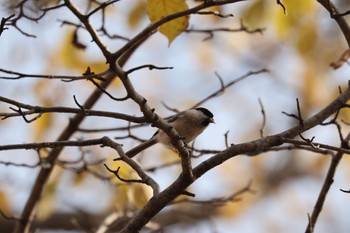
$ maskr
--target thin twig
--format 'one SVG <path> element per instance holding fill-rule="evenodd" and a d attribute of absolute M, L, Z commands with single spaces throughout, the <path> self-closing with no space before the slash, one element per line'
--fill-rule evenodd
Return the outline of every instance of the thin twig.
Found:
<path fill-rule="evenodd" d="M 14 150 L 23 149 L 27 150 L 31 149 L 35 149 L 35 150 L 43 148 L 47 148 L 68 147 L 78 147 L 89 146 L 100 145 L 104 143 L 103 138 L 98 138 L 100 139 L 93 139 L 77 141 L 62 141 L 42 142 L 28 143 L 14 144 L 0 145 L 0 151 L 9 150 Z"/>
<path fill-rule="evenodd" d="M 312 142 L 307 139 L 305 139 L 302 141 L 293 139 L 283 138 L 283 141 L 285 141 L 285 143 L 289 143 L 300 146 L 308 146 L 314 149 L 321 149 L 321 148 L 337 152 L 338 153 L 350 154 L 350 150 L 346 148 L 344 148 L 328 145 L 325 144 Z"/>
<path fill-rule="evenodd" d="M 4 69 L 0 69 L 0 73 L 4 73 L 6 74 L 13 75 L 13 77 L 9 76 L 0 76 L 0 79 L 11 80 L 15 80 L 27 78 L 31 78 L 52 79 L 57 79 L 62 81 L 67 82 L 82 80 L 96 80 L 105 81 L 105 78 L 102 77 L 109 71 L 107 71 L 97 74 L 84 75 L 80 76 L 59 75 L 49 75 L 31 74 L 27 74 L 14 71 L 12 71 Z"/>
<path fill-rule="evenodd" d="M 9 16 L 5 18 L 5 17 L 2 18 L 0 24 L 0 37 L 2 33 L 6 30 L 8 30 L 8 27 L 5 26 L 7 21 L 8 21 L 16 15 L 14 14 L 13 14 Z"/>
<path fill-rule="evenodd" d="M 287 15 L 287 11 L 285 6 L 284 5 L 281 0 L 276 0 L 276 3 L 281 6 L 285 15 Z"/>
<path fill-rule="evenodd" d="M 20 221 L 22 220 L 18 217 L 9 216 L 6 214 L 0 209 L 0 215 L 5 219 L 10 221 L 17 220 L 15 221 Z"/>
<path fill-rule="evenodd" d="M 139 164 L 132 159 L 125 155 L 121 145 L 115 142 L 107 137 L 104 137 L 104 145 L 113 149 L 119 154 L 119 158 L 115 159 L 115 161 L 119 161 L 120 160 L 124 162 L 130 166 L 138 175 L 142 180 L 142 184 L 143 183 L 151 187 L 153 191 L 154 196 L 159 194 L 160 190 L 159 185 L 154 179 L 147 175 L 143 169 L 141 168 Z"/>
<path fill-rule="evenodd" d="M 215 198 L 208 200 L 199 200 L 187 199 L 177 200 L 170 203 L 171 205 L 185 203 L 204 205 L 208 205 L 221 206 L 226 204 L 229 202 L 236 202 L 241 200 L 241 195 L 245 194 L 246 193 L 251 193 L 253 194 L 257 192 L 250 188 L 251 187 L 252 181 L 249 181 L 248 184 L 241 189 L 235 192 L 227 197 Z"/>
<path fill-rule="evenodd" d="M 30 123 L 37 119 L 41 116 L 46 113 L 69 113 L 82 114 L 85 116 L 96 116 L 113 118 L 117 119 L 126 120 L 129 122 L 140 123 L 145 123 L 146 121 L 145 117 L 140 117 L 114 112 L 103 111 L 93 110 L 87 109 L 77 101 L 75 95 L 73 95 L 74 100 L 76 104 L 79 108 L 59 107 L 60 106 L 54 107 L 48 107 L 34 106 L 26 104 L 10 99 L 0 96 L 0 102 L 8 103 L 19 108 L 17 109 L 10 107 L 10 109 L 16 113 L 1 113 L 0 111 L 0 116 L 2 120 L 12 117 L 20 116 L 26 121 L 24 122 Z M 27 119 L 25 116 L 34 114 L 39 114 L 31 119 Z M 27 109 L 26 111 L 22 109 Z"/>
<path fill-rule="evenodd" d="M 299 100 L 300 99 L 296 98 L 297 106 L 298 115 L 294 114 L 290 114 L 283 111 L 281 112 L 286 115 L 287 115 L 287 116 L 295 119 L 298 120 L 299 124 L 302 125 L 303 125 L 303 119 L 301 114 L 301 110 L 299 102 Z"/>
<path fill-rule="evenodd" d="M 145 184 L 146 182 L 141 179 L 126 179 L 120 176 L 119 173 L 120 167 L 117 168 L 117 170 L 113 170 L 109 168 L 106 164 L 104 164 L 105 168 L 110 172 L 114 174 L 120 181 L 127 183 L 140 183 Z"/>
<path fill-rule="evenodd" d="M 229 146 L 230 146 L 228 142 L 228 137 L 229 131 L 226 131 L 225 135 L 224 133 L 225 145 L 227 149 Z M 232 147 L 232 144 L 231 145 Z"/>
<path fill-rule="evenodd" d="M 260 129 L 260 137 L 263 138 L 264 136 L 264 131 L 266 124 L 266 115 L 264 107 L 260 98 L 257 100 L 259 100 L 259 104 L 261 109 L 261 113 L 263 118 L 262 123 L 262 125 Z"/>
<path fill-rule="evenodd" d="M 202 40 L 205 41 L 213 38 L 215 34 L 215 33 L 220 32 L 232 33 L 239 32 L 245 32 L 251 34 L 257 33 L 262 34 L 267 29 L 263 28 L 250 29 L 245 26 L 241 20 L 241 24 L 239 28 L 231 28 L 223 27 L 217 28 L 217 27 L 205 29 L 192 29 L 194 28 L 186 29 L 185 32 L 188 33 L 198 33 L 207 34 L 209 35 Z"/>
<path fill-rule="evenodd" d="M 334 156 L 333 156 L 330 164 L 325 178 L 323 184 L 316 202 L 312 213 L 310 217 L 309 218 L 308 224 L 306 228 L 305 233 L 312 233 L 316 224 L 318 217 L 322 210 L 327 195 L 330 189 L 330 188 L 334 181 L 334 177 L 335 175 L 336 169 L 342 158 L 345 153 L 341 151 L 340 151 Z M 342 142 L 341 143 L 342 148 L 344 146 L 343 145 L 347 144 L 350 139 L 350 132 L 345 139 L 346 143 Z M 348 147 L 345 149 L 348 150 Z"/>
<path fill-rule="evenodd" d="M 234 15 L 232 14 L 222 14 L 217 11 L 200 11 L 194 14 L 201 15 L 211 15 L 216 16 L 222 18 L 227 18 L 234 17 Z"/>
<path fill-rule="evenodd" d="M 249 77 L 263 73 L 268 72 L 268 70 L 266 69 L 262 69 L 255 71 L 251 71 L 232 81 L 231 81 L 223 86 L 223 82 L 220 76 L 216 73 L 216 78 L 217 76 L 220 82 L 220 88 L 216 91 L 215 91 L 202 100 L 198 102 L 190 108 L 195 108 L 201 105 L 202 105 L 209 100 L 215 97 L 217 97 L 224 93 L 225 90 L 231 86 Z"/>
<path fill-rule="evenodd" d="M 113 100 L 118 101 L 124 101 L 128 99 L 129 98 L 127 94 L 125 97 L 118 98 L 113 96 L 99 85 L 95 80 L 91 79 L 89 80 L 99 89 L 105 94 Z"/>
<path fill-rule="evenodd" d="M 173 67 L 161 67 L 149 64 L 145 65 L 143 65 L 129 69 L 129 70 L 125 72 L 128 74 L 129 74 L 133 72 L 141 69 L 148 68 L 150 70 L 156 69 L 158 70 L 173 69 Z"/>

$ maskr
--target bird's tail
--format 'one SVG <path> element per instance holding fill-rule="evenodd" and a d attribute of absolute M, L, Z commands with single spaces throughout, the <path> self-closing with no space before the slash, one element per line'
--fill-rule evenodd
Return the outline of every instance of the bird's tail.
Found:
<path fill-rule="evenodd" d="M 131 158 L 138 154 L 144 150 L 152 146 L 157 143 L 157 140 L 155 138 L 151 138 L 151 139 L 146 141 L 135 147 L 125 153 L 126 155 L 127 156 Z"/>

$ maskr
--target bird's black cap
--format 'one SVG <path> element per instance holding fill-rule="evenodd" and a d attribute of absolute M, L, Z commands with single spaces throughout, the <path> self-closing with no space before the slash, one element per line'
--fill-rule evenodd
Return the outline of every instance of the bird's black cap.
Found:
<path fill-rule="evenodd" d="M 199 111 L 200 111 L 211 118 L 215 117 L 214 116 L 212 113 L 212 111 L 211 113 L 208 109 L 200 107 L 195 109 Z"/>

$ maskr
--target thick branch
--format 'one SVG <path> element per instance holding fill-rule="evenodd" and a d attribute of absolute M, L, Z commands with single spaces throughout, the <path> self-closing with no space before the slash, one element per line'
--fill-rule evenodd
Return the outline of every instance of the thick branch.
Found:
<path fill-rule="evenodd" d="M 327 195 L 330 188 L 333 183 L 336 170 L 337 167 L 344 154 L 343 152 L 337 152 L 332 158 L 331 162 L 329 166 L 328 171 L 323 184 L 317 200 L 312 213 L 310 217 L 309 216 L 309 220 L 305 233 L 310 233 L 314 232 L 314 228 L 319 215 L 320 214 Z"/>
<path fill-rule="evenodd" d="M 203 162 L 193 169 L 194 179 L 188 179 L 181 174 L 172 184 L 158 195 L 151 199 L 145 206 L 128 224 L 122 231 L 123 233 L 128 232 L 137 232 L 152 218 L 162 209 L 175 198 L 179 195 L 190 185 L 197 179 L 210 170 L 221 164 L 229 159 L 241 154 L 254 155 L 258 154 L 270 148 L 284 144 L 284 138 L 293 138 L 297 136 L 301 133 L 321 123 L 333 114 L 336 113 L 345 106 L 346 102 L 350 99 L 350 88 L 349 88 L 336 99 L 326 107 L 316 114 L 308 119 L 304 120 L 303 125 L 299 125 L 280 133 L 250 142 L 234 145 Z"/>
<path fill-rule="evenodd" d="M 44 186 L 54 166 L 50 166 L 43 168 L 41 168 L 37 176 L 36 180 L 34 184 L 31 192 L 25 205 L 21 216 L 21 220 L 17 222 L 14 233 L 21 233 L 28 232 L 30 228 L 31 224 L 29 220 L 34 214 L 34 208 L 36 204 L 40 198 Z M 74 116 L 66 127 L 57 139 L 57 141 L 66 141 L 74 134 L 78 127 L 85 117 L 84 114 L 79 113 Z M 84 109 L 91 109 L 94 104 L 95 104 L 102 94 L 102 92 L 97 88 L 90 96 L 86 101 L 84 105 Z M 54 163 L 64 147 L 55 147 L 49 154 L 46 161 L 50 164 L 54 164 Z M 114 80 L 115 76 L 113 73 L 109 73 L 106 77 L 106 81 L 102 83 L 105 88 Z"/>
<path fill-rule="evenodd" d="M 317 0 L 330 14 L 331 17 L 336 21 L 344 36 L 347 42 L 348 46 L 349 48 L 350 46 L 350 28 L 344 16 L 340 15 L 338 11 L 330 0 Z"/>

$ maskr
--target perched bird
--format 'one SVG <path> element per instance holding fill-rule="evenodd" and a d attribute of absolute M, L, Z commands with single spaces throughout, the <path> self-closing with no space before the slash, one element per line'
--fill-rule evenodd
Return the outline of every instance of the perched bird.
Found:
<path fill-rule="evenodd" d="M 192 141 L 205 130 L 210 123 L 214 123 L 213 115 L 208 109 L 200 107 L 200 108 L 191 109 L 179 113 L 169 120 L 169 122 L 171 125 L 178 133 L 185 143 L 188 143 Z M 172 147 L 171 141 L 167 134 L 160 130 L 158 130 L 150 139 L 133 148 L 126 153 L 127 156 L 131 158 L 158 142 L 168 147 Z"/>

